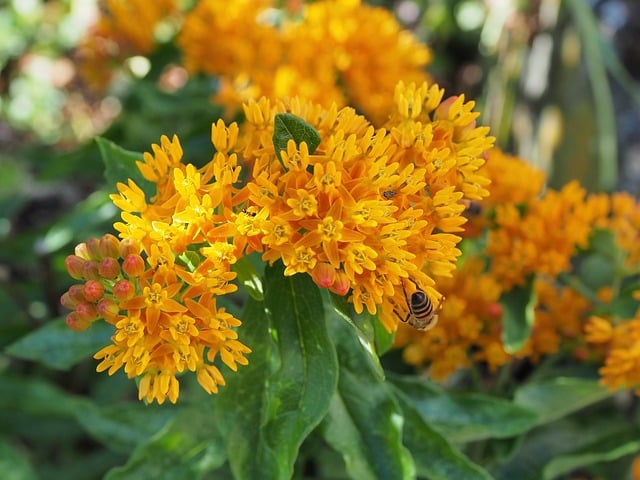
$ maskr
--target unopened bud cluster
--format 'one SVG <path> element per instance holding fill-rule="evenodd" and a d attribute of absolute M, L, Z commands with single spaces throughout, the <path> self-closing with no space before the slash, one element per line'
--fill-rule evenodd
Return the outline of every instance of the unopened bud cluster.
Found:
<path fill-rule="evenodd" d="M 145 261 L 140 255 L 141 248 L 135 241 L 128 239 L 121 241 L 111 234 L 107 234 L 100 238 L 93 238 L 77 245 L 74 254 L 67 257 L 65 261 L 67 270 L 71 277 L 82 282 L 71 286 L 61 297 L 61 305 L 73 311 L 66 316 L 66 325 L 77 331 L 85 330 L 96 320 L 102 318 L 113 325 L 117 321 L 120 310 L 120 302 L 129 300 L 136 295 L 136 278 L 145 272 Z"/>

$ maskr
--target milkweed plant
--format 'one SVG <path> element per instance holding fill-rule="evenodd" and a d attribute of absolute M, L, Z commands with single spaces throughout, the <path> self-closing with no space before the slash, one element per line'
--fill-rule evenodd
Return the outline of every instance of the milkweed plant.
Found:
<path fill-rule="evenodd" d="M 112 203 L 118 212 L 112 229 L 78 244 L 65 260 L 73 283 L 61 297 L 66 323 L 80 344 L 98 328 L 103 343 L 90 355 L 97 371 L 131 380 L 144 411 L 163 408 L 163 425 L 137 442 L 126 464 L 111 471 L 109 478 L 209 478 L 272 479 L 307 478 L 404 479 L 574 478 L 582 468 L 640 479 L 637 396 L 640 391 L 640 205 L 627 193 L 590 193 L 575 180 L 556 190 L 547 186 L 545 172 L 497 147 L 475 104 L 461 93 L 444 91 L 426 72 L 433 53 L 386 10 L 353 0 L 276 5 L 269 1 L 201 0 L 188 12 L 171 0 L 151 3 L 108 0 L 102 17 L 79 49 L 84 75 L 98 92 L 113 83 L 114 68 L 106 63 L 155 51 L 159 24 L 174 31 L 171 40 L 188 74 L 215 79 L 215 94 L 202 100 L 223 107 L 221 117 L 198 119 L 210 133 L 210 143 L 183 151 L 184 138 L 170 131 L 156 131 L 158 140 L 143 153 L 129 151 L 104 138 L 98 138 Z"/>

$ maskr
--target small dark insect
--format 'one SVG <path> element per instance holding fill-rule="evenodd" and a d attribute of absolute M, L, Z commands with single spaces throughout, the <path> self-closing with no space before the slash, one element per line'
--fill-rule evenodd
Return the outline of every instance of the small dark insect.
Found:
<path fill-rule="evenodd" d="M 407 316 L 403 319 L 395 309 L 394 311 L 403 322 L 407 323 L 417 330 L 425 331 L 435 326 L 438 320 L 438 314 L 434 307 L 433 302 L 425 292 L 419 288 L 408 297 L 403 282 L 402 286 L 408 310 Z"/>
<path fill-rule="evenodd" d="M 257 213 L 252 211 L 248 211 L 246 208 L 242 210 L 243 213 L 248 216 L 254 217 L 258 214 Z"/>
<path fill-rule="evenodd" d="M 382 195 L 385 199 L 389 200 L 396 196 L 396 192 L 393 190 L 385 190 Z"/>

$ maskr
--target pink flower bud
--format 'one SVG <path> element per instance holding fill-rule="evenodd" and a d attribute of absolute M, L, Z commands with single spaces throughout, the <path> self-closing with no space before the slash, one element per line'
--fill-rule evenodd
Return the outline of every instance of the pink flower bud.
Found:
<path fill-rule="evenodd" d="M 94 280 L 88 280 L 85 284 L 83 288 L 83 292 L 85 299 L 89 302 L 96 302 L 101 299 L 104 295 L 104 287 L 100 281 Z"/>
<path fill-rule="evenodd" d="M 79 256 L 75 255 L 68 255 L 65 260 L 65 264 L 67 271 L 72 278 L 77 279 L 83 279 L 84 277 L 83 267 L 86 261 Z"/>
<path fill-rule="evenodd" d="M 92 322 L 85 319 L 81 319 L 77 312 L 73 311 L 66 318 L 66 322 L 67 326 L 73 330 L 78 331 L 82 331 L 86 330 L 90 326 Z"/>
<path fill-rule="evenodd" d="M 97 312 L 98 316 L 103 318 L 107 321 L 110 322 L 115 319 L 118 315 L 120 310 L 118 303 L 112 300 L 107 298 L 103 298 L 97 305 Z"/>
<path fill-rule="evenodd" d="M 86 300 L 83 292 L 84 288 L 84 284 L 77 284 L 72 286 L 68 289 L 68 293 L 71 300 L 73 302 L 76 304 L 87 301 Z"/>
<path fill-rule="evenodd" d="M 100 249 L 103 256 L 104 257 L 118 258 L 120 246 L 120 242 L 117 237 L 111 234 L 104 234 L 100 239 Z"/>
<path fill-rule="evenodd" d="M 70 310 L 73 310 L 78 303 L 78 302 L 71 298 L 71 297 L 68 291 L 62 295 L 60 299 L 60 304 L 61 302 L 62 306 Z"/>
<path fill-rule="evenodd" d="M 145 270 L 145 263 L 143 259 L 140 255 L 136 254 L 129 254 L 125 259 L 122 266 L 122 270 L 131 278 L 136 278 L 143 274 Z"/>
<path fill-rule="evenodd" d="M 96 308 L 93 304 L 86 302 L 78 304 L 74 310 L 78 317 L 82 321 L 86 321 L 91 322 L 97 318 L 97 312 Z"/>
<path fill-rule="evenodd" d="M 336 276 L 335 280 L 333 284 L 329 289 L 333 292 L 339 295 L 346 295 L 350 288 L 350 282 L 345 272 L 341 270 L 336 271 Z"/>
<path fill-rule="evenodd" d="M 101 261 L 98 267 L 98 272 L 100 276 L 106 279 L 112 280 L 116 278 L 120 273 L 120 265 L 117 259 L 113 257 L 104 257 Z"/>
<path fill-rule="evenodd" d="M 84 264 L 82 269 L 83 273 L 82 272 L 82 277 L 87 280 L 96 280 L 100 279 L 100 275 L 98 269 L 98 265 L 96 261 L 90 260 L 86 260 Z"/>
<path fill-rule="evenodd" d="M 323 288 L 328 288 L 332 286 L 336 278 L 336 270 L 329 263 L 321 262 L 316 265 L 312 272 L 312 277 L 315 283 L 319 286 Z"/>
<path fill-rule="evenodd" d="M 114 286 L 112 290 L 114 295 L 117 300 L 122 301 L 120 302 L 129 300 L 134 297 L 136 293 L 134 283 L 124 279 L 117 282 Z"/>

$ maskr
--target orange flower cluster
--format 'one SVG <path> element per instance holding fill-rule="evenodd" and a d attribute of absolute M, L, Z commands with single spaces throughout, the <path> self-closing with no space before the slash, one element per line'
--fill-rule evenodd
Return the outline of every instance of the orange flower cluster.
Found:
<path fill-rule="evenodd" d="M 161 0 L 150 2 L 135 0 L 103 0 L 103 13 L 78 49 L 80 68 L 83 77 L 89 85 L 100 91 L 104 90 L 111 81 L 114 74 L 114 61 L 121 61 L 129 56 L 152 53 L 156 45 L 156 31 L 161 23 L 169 19 L 177 19 L 179 11 L 176 0 Z"/>
<path fill-rule="evenodd" d="M 461 237 L 450 233 L 460 231 L 464 222 L 462 198 L 482 198 L 487 192 L 481 187 L 487 180 L 476 172 L 483 163 L 482 154 L 493 143 L 485 127 L 476 127 L 472 101 L 465 104 L 462 96 L 442 101 L 443 91 L 436 86 L 399 83 L 396 89 L 397 112 L 386 126 L 390 129 L 377 131 L 351 108 L 323 110 L 311 104 L 294 101 L 271 108 L 269 101 L 250 102 L 245 109 L 247 121 L 253 127 L 246 136 L 243 156 L 253 167 L 252 179 L 247 186 L 250 192 L 246 212 L 239 216 L 239 230 L 247 233 L 252 250 L 264 251 L 263 259 L 271 262 L 281 258 L 286 266 L 285 274 L 309 272 L 317 284 L 343 295 L 351 290 L 351 299 L 357 312 L 367 309 L 373 315 L 381 305 L 380 319 L 389 331 L 395 330 L 399 316 L 404 319 L 407 309 L 407 297 L 418 289 L 423 290 L 432 301 L 440 297 L 434 286 L 432 275 L 450 275 L 460 252 L 456 247 Z M 312 156 L 305 146 L 290 142 L 287 151 L 282 153 L 282 164 L 275 162 L 271 144 L 273 117 L 277 111 L 288 111 L 304 119 L 319 131 L 322 142 Z"/>
<path fill-rule="evenodd" d="M 399 84 L 396 90 L 397 111 L 386 128 L 377 130 L 351 108 L 325 108 L 295 98 L 272 107 L 267 98 L 245 104 L 246 123 L 227 125 L 221 120 L 212 125 L 211 139 L 217 153 L 201 169 L 183 161 L 179 140 L 164 138 L 137 165 L 146 180 L 157 187 L 151 200 L 135 182 L 120 183 L 112 201 L 121 211 L 121 220 L 113 225 L 123 240 L 107 253 L 81 245 L 67 263 L 73 277 L 102 285 L 102 296 L 82 298 L 69 292 L 62 301 L 74 310 L 67 319 L 72 328 L 82 329 L 101 316 L 116 327 L 113 343 L 96 354 L 102 361 L 98 369 L 113 373 L 123 366 L 129 377 L 142 377 L 139 396 L 149 401 L 177 400 L 179 372 L 195 371 L 203 388 L 212 393 L 225 381 L 212 363 L 218 355 L 232 369 L 245 362 L 249 348 L 238 341 L 234 328 L 241 322 L 216 305 L 216 297 L 235 292 L 233 265 L 240 256 L 258 250 L 267 262 L 283 261 L 286 275 L 308 273 L 319 286 L 349 297 L 357 312 L 379 313 L 383 325 L 392 332 L 407 313 L 407 296 L 419 289 L 435 304 L 440 297 L 432 276 L 450 276 L 459 255 L 457 233 L 465 221 L 463 200 L 483 198 L 486 179 L 478 174 L 484 152 L 492 143 L 485 127 L 476 127 L 473 103 L 456 96 L 442 102 L 443 90 L 436 86 Z M 276 152 L 273 139 L 276 114 L 286 112 L 320 133 L 320 144 L 311 153 L 306 141 L 289 140 L 286 150 Z M 105 297 L 111 303 L 105 313 L 96 307 Z M 105 258 L 113 271 L 101 272 L 98 267 Z M 241 178 L 241 163 L 251 170 L 247 179 Z M 93 312 L 79 319 L 78 307 Z M 118 293 L 123 284 L 127 295 Z"/>
<path fill-rule="evenodd" d="M 494 149 L 488 153 L 486 165 L 480 170 L 491 178 L 491 196 L 477 203 L 479 207 L 471 222 L 489 231 L 487 236 L 472 241 L 478 243 L 450 279 L 435 277 L 439 290 L 446 298 L 436 327 L 427 332 L 418 332 L 403 325 L 397 332 L 396 346 L 405 348 L 403 354 L 407 363 L 418 366 L 428 364 L 430 375 L 437 379 L 444 379 L 454 372 L 478 362 L 486 364 L 491 372 L 517 358 L 526 358 L 535 363 L 545 356 L 565 351 L 582 360 L 602 359 L 604 366 L 600 371 L 604 383 L 612 388 L 640 386 L 640 353 L 634 344 L 640 319 L 614 321 L 603 317 L 589 317 L 594 310 L 605 311 L 622 284 L 619 278 L 610 285 L 588 295 L 589 285 L 598 284 L 591 278 L 582 280 L 572 268 L 576 260 L 589 247 L 595 229 L 613 232 L 622 260 L 613 271 L 626 278 L 637 274 L 640 266 L 637 260 L 640 204 L 628 194 L 588 195 L 573 181 L 560 191 L 549 190 L 541 197 L 543 175 L 522 161 Z M 523 282 L 530 275 L 535 275 L 534 292 L 537 300 L 531 334 L 524 346 L 513 354 L 506 352 L 501 341 L 502 325 L 500 296 Z M 615 263 L 620 255 L 610 250 L 610 261 Z M 569 275 L 576 283 L 565 283 Z"/>
<path fill-rule="evenodd" d="M 371 6 L 358 0 L 323 0 L 310 3 L 297 11 L 277 10 L 277 3 L 271 0 L 226 2 L 222 0 L 201 0 L 187 16 L 177 42 L 184 55 L 184 64 L 188 71 L 220 76 L 221 90 L 214 100 L 235 110 L 245 101 L 263 96 L 272 99 L 297 96 L 326 106 L 334 102 L 341 106 L 348 104 L 357 108 L 376 124 L 384 122 L 393 108 L 393 92 L 398 79 L 419 83 L 428 79 L 424 69 L 431 59 L 431 51 L 410 32 L 402 29 L 390 10 Z"/>
<path fill-rule="evenodd" d="M 237 199 L 233 183 L 238 181 L 239 167 L 234 165 L 234 159 L 219 152 L 207 166 L 199 171 L 192 165 L 182 164 L 182 150 L 176 137 L 171 141 L 163 136 L 161 146 L 153 145 L 153 154 L 146 153 L 138 166 L 145 178 L 157 185 L 157 193 L 151 203 L 147 203 L 144 192 L 132 181 L 118 185 L 119 194 L 112 196 L 113 202 L 122 212 L 122 221 L 113 225 L 120 233 L 122 243 L 112 236 L 78 245 L 75 256 L 68 257 L 67 266 L 71 276 L 87 282 L 71 288 L 63 297 L 62 304 L 75 310 L 66 319 L 71 328 L 84 329 L 100 317 L 115 326 L 113 344 L 102 349 L 94 357 L 101 360 L 98 371 L 107 370 L 111 374 L 123 367 L 129 378 L 141 377 L 138 393 L 141 399 L 162 403 L 166 398 L 175 403 L 179 394 L 178 374 L 186 370 L 195 372 L 199 383 L 210 394 L 226 383 L 219 370 L 213 363 L 218 354 L 226 365 L 235 371 L 238 364 L 248 364 L 245 355 L 251 350 L 236 339 L 238 335 L 234 329 L 242 323 L 216 304 L 216 297 L 234 292 L 238 288 L 230 282 L 236 277 L 230 266 L 238 260 L 235 246 L 226 240 L 236 232 L 224 214 Z M 198 261 L 194 263 L 193 251 L 188 248 L 203 244 L 207 246 L 197 250 Z"/>

